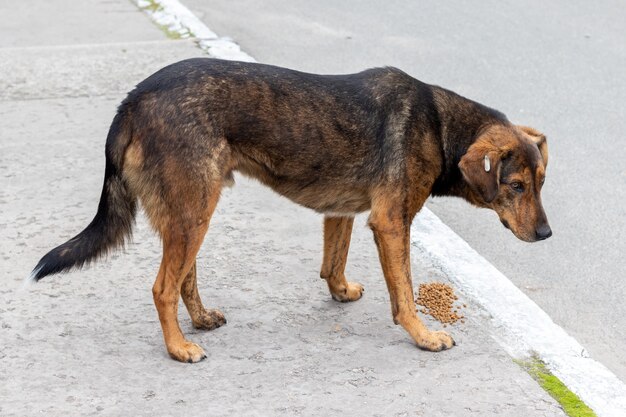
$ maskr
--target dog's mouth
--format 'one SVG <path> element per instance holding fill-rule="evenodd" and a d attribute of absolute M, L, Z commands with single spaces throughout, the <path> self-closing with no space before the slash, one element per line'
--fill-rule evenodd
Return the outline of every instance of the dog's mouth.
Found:
<path fill-rule="evenodd" d="M 499 219 L 504 227 L 509 230 L 519 239 L 525 242 L 535 242 L 539 239 L 537 239 L 533 237 L 529 237 L 526 235 L 519 233 L 519 231 L 515 230 L 512 229 L 507 221 L 503 219 Z"/>

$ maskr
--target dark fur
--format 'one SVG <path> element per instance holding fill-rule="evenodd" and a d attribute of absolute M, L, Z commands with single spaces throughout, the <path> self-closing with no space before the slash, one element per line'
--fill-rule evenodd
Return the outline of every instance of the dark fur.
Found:
<path fill-rule="evenodd" d="M 97 213 L 89 225 L 80 233 L 65 243 L 53 249 L 42 258 L 34 269 L 34 279 L 38 280 L 44 276 L 66 271 L 74 267 L 79 268 L 105 254 L 110 250 L 123 245 L 126 238 L 130 237 L 136 213 L 136 198 L 130 193 L 120 173 L 121 161 L 119 153 L 116 155 L 113 147 L 120 146 L 118 142 L 130 137 L 123 129 L 122 114 L 118 113 L 113 122 L 108 135 L 106 149 L 106 163 L 103 187 Z"/>
<path fill-rule="evenodd" d="M 92 223 L 79 235 L 48 253 L 35 268 L 34 279 L 81 266 L 124 242 L 130 232 L 139 198 L 150 220 L 180 264 L 182 277 L 168 279 L 163 268 L 156 284 L 184 278 L 196 254 L 189 247 L 201 242 L 204 232 L 195 235 L 196 224 L 206 228 L 222 186 L 230 182 L 234 170 L 253 177 L 297 203 L 328 215 L 346 217 L 371 209 L 370 223 L 384 264 L 386 251 L 404 250 L 391 237 L 386 247 L 387 232 L 395 228 L 404 232 L 429 195 L 458 195 L 477 205 L 494 209 L 519 237 L 530 240 L 530 226 L 509 221 L 511 209 L 520 212 L 501 179 L 530 165 L 534 179 L 539 151 L 533 141 L 498 112 L 439 87 L 425 84 L 394 68 L 379 68 L 348 75 L 316 75 L 265 65 L 205 59 L 191 59 L 168 66 L 141 82 L 120 105 L 107 139 L 105 179 L 99 209 Z M 326 249 L 331 252 L 324 276 L 337 299 L 352 299 L 343 273 L 348 244 L 336 245 L 329 241 Z M 348 241 L 352 222 L 329 222 L 325 231 L 331 241 L 339 236 Z M 478 161 L 487 152 L 493 152 L 497 173 L 482 174 Z M 488 188 L 501 197 L 497 203 L 483 195 Z M 387 280 L 399 274 L 391 264 L 385 272 Z M 155 284 L 157 308 L 165 288 Z M 403 307 L 395 306 L 392 292 L 392 308 L 396 322 Z M 516 152 L 524 143 L 537 151 Z M 506 152 L 515 154 L 516 165 L 508 161 Z M 537 197 L 527 204 L 539 204 Z"/>

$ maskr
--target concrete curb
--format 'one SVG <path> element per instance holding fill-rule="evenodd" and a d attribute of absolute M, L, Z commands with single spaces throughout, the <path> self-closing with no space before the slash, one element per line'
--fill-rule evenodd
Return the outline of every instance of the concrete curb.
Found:
<path fill-rule="evenodd" d="M 429 210 L 422 209 L 413 224 L 411 241 L 414 248 L 427 257 L 447 275 L 465 295 L 479 303 L 491 316 L 498 342 L 515 358 L 521 359 L 536 354 L 545 362 L 549 370 L 564 383 L 601 417 L 623 417 L 626 409 L 626 385 L 603 365 L 588 356 L 585 349 L 559 326 L 536 304 L 490 263 L 473 249 Z"/>
<path fill-rule="evenodd" d="M 491 264 L 474 250 L 427 208 L 422 208 L 413 225 L 412 247 L 426 256 L 455 282 L 459 290 L 475 300 L 491 315 L 499 344 L 515 358 L 526 358 L 534 354 L 538 355 L 546 364 L 548 368 L 601 417 L 621 417 L 626 409 L 626 385 L 603 365 L 587 356 L 585 349 L 559 326 L 537 305 Z M 135 0 L 138 6 L 149 14 L 156 23 L 183 37 L 195 37 L 199 46 L 210 56 L 215 58 L 255 62 L 254 58 L 247 54 L 230 38 L 221 38 L 205 25 L 177 0 Z"/>
<path fill-rule="evenodd" d="M 143 10 L 159 25 L 166 28 L 170 32 L 178 34 L 182 38 L 192 37 L 196 39 L 198 46 L 211 56 L 222 59 L 243 61 L 248 62 L 255 62 L 254 58 L 242 51 L 239 46 L 231 39 L 227 37 L 220 37 L 212 31 L 203 23 L 187 8 L 177 0 L 134 0 L 138 7 Z"/>

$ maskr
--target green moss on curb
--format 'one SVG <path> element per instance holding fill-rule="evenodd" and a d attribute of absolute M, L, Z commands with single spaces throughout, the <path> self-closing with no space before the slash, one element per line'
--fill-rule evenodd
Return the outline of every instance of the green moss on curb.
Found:
<path fill-rule="evenodd" d="M 169 26 L 156 22 L 153 17 L 153 23 L 157 26 L 165 33 L 168 38 L 173 39 L 178 39 L 185 38 L 189 36 L 188 34 L 184 34 L 172 29 Z M 149 13 L 149 14 L 153 14 L 163 9 L 163 8 L 157 1 L 153 0 L 146 0 L 146 5 L 139 5 L 135 0 L 131 0 L 142 10 Z"/>
<path fill-rule="evenodd" d="M 571 391 L 555 376 L 548 370 L 543 362 L 535 356 L 526 361 L 518 360 L 514 361 L 528 372 L 540 385 L 543 389 L 553 397 L 561 406 L 567 415 L 571 417 L 597 417 L 594 411 L 587 406 L 578 396 Z"/>

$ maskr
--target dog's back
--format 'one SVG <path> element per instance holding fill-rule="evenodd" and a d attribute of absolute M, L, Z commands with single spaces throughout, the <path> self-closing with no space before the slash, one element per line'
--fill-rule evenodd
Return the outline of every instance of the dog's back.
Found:
<path fill-rule="evenodd" d="M 415 109 L 433 109 L 432 97 L 428 87 L 395 68 L 381 68 L 348 75 L 316 75 L 265 65 L 205 59 L 191 59 L 174 64 L 159 71 L 138 85 L 126 101 L 132 109 L 135 136 L 143 151 L 143 166 L 156 170 L 162 170 L 162 161 L 176 157 L 204 171 L 208 169 L 222 178 L 229 178 L 232 170 L 238 170 L 257 179 L 298 203 L 321 212 L 360 212 L 369 209 L 369 194 L 374 186 L 402 169 L 399 165 L 405 160 L 407 144 L 402 142 L 408 122 L 417 117 L 424 117 L 424 127 L 433 122 L 427 113 Z"/>

